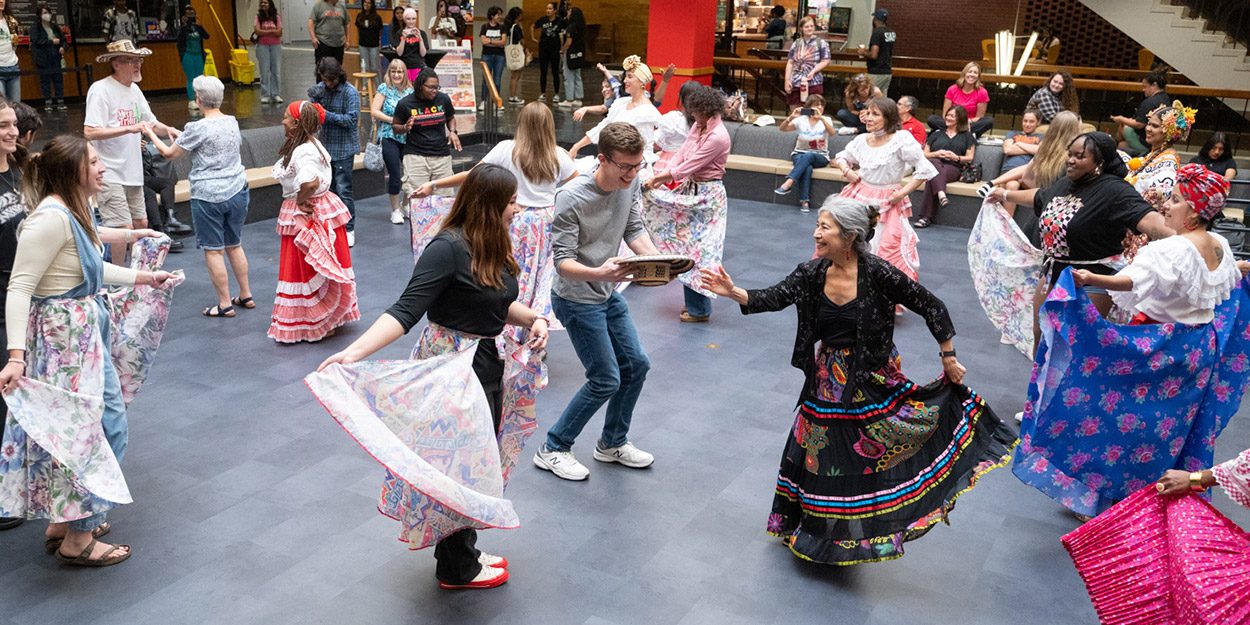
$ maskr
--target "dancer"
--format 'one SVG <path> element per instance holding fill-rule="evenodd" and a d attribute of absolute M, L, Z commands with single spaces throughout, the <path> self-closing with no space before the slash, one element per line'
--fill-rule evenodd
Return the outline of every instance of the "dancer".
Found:
<path fill-rule="evenodd" d="M 604 428 L 592 457 L 601 462 L 618 462 L 630 468 L 644 468 L 654 463 L 654 457 L 628 441 L 630 423 L 650 365 L 636 332 L 625 298 L 613 287 L 629 276 L 629 270 L 616 262 L 622 241 L 636 254 L 659 253 L 646 231 L 638 207 L 639 171 L 644 165 L 645 142 L 636 128 L 621 121 L 605 125 L 599 135 L 598 167 L 592 175 L 580 176 L 557 192 L 553 236 L 553 258 L 558 275 L 552 293 L 552 305 L 586 371 L 587 383 L 576 393 L 534 457 L 534 465 L 567 480 L 585 480 L 590 472 L 576 460 L 571 448 L 586 423 L 602 405 L 607 404 Z"/>
<path fill-rule="evenodd" d="M 288 104 L 283 123 L 287 136 L 271 174 L 282 184 L 284 201 L 277 221 L 277 231 L 281 238 L 279 276 L 269 337 L 280 343 L 315 342 L 332 335 L 339 326 L 359 319 L 355 281 L 345 228 L 350 216 L 347 208 L 329 189 L 332 175 L 330 155 L 315 137 L 325 114 L 320 106 L 304 100 Z"/>
<path fill-rule="evenodd" d="M 598 144 L 601 131 L 609 124 L 616 122 L 625 122 L 635 127 L 643 138 L 644 146 L 644 164 L 649 168 L 658 158 L 652 147 L 654 143 L 656 129 L 663 117 L 647 96 L 646 87 L 652 80 L 653 76 L 649 67 L 635 54 L 624 59 L 623 66 L 626 72 L 624 82 L 626 92 L 629 97 L 616 100 L 605 118 L 575 143 L 569 151 L 571 157 L 577 160 L 579 149 L 592 143 Z M 585 159 L 579 163 L 579 168 L 586 171 L 594 165 L 594 159 Z"/>
<path fill-rule="evenodd" d="M 897 105 L 889 98 L 876 98 L 869 102 L 864 115 L 867 133 L 856 136 L 834 160 L 847 183 L 838 195 L 842 197 L 880 206 L 880 233 L 867 241 L 873 253 L 900 270 L 910 279 L 917 280 L 919 263 L 917 236 L 908 220 L 912 213 L 909 195 L 938 172 L 924 156 L 921 146 L 906 132 L 901 132 Z M 915 169 L 911 181 L 902 186 L 903 178 L 909 166 Z"/>
<path fill-rule="evenodd" d="M 676 254 L 694 259 L 698 268 L 713 268 L 721 265 L 727 221 L 727 197 L 722 180 L 731 147 L 731 139 L 722 121 L 726 100 L 720 91 L 701 86 L 682 97 L 684 112 L 695 121 L 685 142 L 668 163 L 666 170 L 659 173 L 645 184 L 643 220 L 649 232 L 654 234 L 654 245 L 664 254 Z M 695 271 L 681 274 L 685 306 L 679 315 L 680 322 L 708 322 L 711 315 L 711 298 L 716 295 L 704 288 Z M 663 186 L 676 180 L 684 181 L 679 189 L 669 190 Z"/>
<path fill-rule="evenodd" d="M 1187 138 L 1195 120 L 1196 109 L 1186 108 L 1177 100 L 1169 106 L 1159 106 L 1148 115 L 1143 137 L 1150 148 L 1145 156 L 1129 159 L 1124 154 L 1129 171 L 1125 178 L 1148 200 L 1157 207 L 1171 192 L 1181 160 L 1172 145 Z"/>
<path fill-rule="evenodd" d="M 685 142 L 694 123 L 694 119 L 686 110 L 686 100 L 696 91 L 705 87 L 696 81 L 688 81 L 683 83 L 678 93 L 678 109 L 663 114 L 657 127 L 654 139 L 656 146 L 660 151 L 653 169 L 657 171 L 664 171 L 668 168 L 667 164 Z M 681 180 L 676 180 L 666 186 L 674 189 Z"/>
<path fill-rule="evenodd" d="M 7 290 L 17 246 L 18 232 L 26 214 L 20 191 L 21 181 L 21 168 L 27 156 L 25 137 L 21 131 L 15 109 L 4 102 L 0 104 L 0 189 L 0 242 L 0 289 Z M 0 516 L 0 531 L 16 528 L 24 522 L 24 517 L 14 517 Z M 7 419 L 7 406 L 0 396 L 0 424 Z M 0 298 L 0 325 L 4 318 L 4 298 Z M 5 428 L 0 425 L 0 435 Z M 5 333 L 0 330 L 0 337 Z"/>
<path fill-rule="evenodd" d="M 571 159 L 557 144 L 551 110 L 544 103 L 532 102 L 523 108 L 517 119 L 516 139 L 499 142 L 478 165 L 496 165 L 509 171 L 517 180 L 517 202 L 521 208 L 515 217 L 509 221 L 513 256 L 520 269 L 516 277 L 519 286 L 519 301 L 547 319 L 554 319 L 551 307 L 551 290 L 555 272 L 552 257 L 551 227 L 557 188 L 573 180 L 577 173 Z M 413 195 L 417 198 L 428 197 L 440 189 L 458 188 L 466 183 L 471 170 L 422 184 Z"/>
<path fill-rule="evenodd" d="M 743 314 L 777 311 L 795 304 L 800 319 L 791 363 L 805 373 L 798 414 L 785 447 L 766 532 L 781 538 L 796 556 L 819 563 L 842 565 L 889 560 L 903 556 L 903 542 L 921 537 L 937 522 L 946 521 L 957 497 L 974 486 L 979 476 L 1006 462 L 1016 438 L 979 395 L 961 384 L 966 370 L 957 360 L 953 342 L 955 331 L 945 305 L 928 290 L 868 250 L 877 210 L 848 197 L 829 197 L 821 207 L 814 236 L 818 258 L 803 263 L 775 287 L 744 291 L 723 268 L 702 271 L 705 288 L 739 302 Z M 922 387 L 904 377 L 893 339 L 895 306 L 902 304 L 922 315 L 939 346 L 944 375 Z"/>
<path fill-rule="evenodd" d="M 543 350 L 548 336 L 546 319 L 516 300 L 518 290 L 516 278 L 519 268 L 508 250 L 507 223 L 517 213 L 517 179 L 502 167 L 486 164 L 473 168 L 443 227 L 423 253 L 401 298 L 349 347 L 323 361 L 318 372 L 335 363 L 348 364 L 362 360 L 408 333 L 426 315 L 429 321 L 414 351 L 413 359 L 430 359 L 473 349 L 472 370 L 484 393 L 469 391 L 468 403 L 489 405 L 485 411 L 493 421 L 493 432 L 498 434 L 505 411 L 504 364 L 491 337 L 499 336 L 506 324 L 529 328 L 531 349 Z M 442 589 L 479 589 L 496 587 L 509 579 L 507 559 L 478 551 L 475 519 L 457 514 L 451 501 L 441 501 L 417 484 L 396 478 L 389 465 L 381 499 L 383 513 L 404 523 L 403 538 L 416 550 L 435 542 L 436 576 Z M 382 421 L 393 433 L 386 438 L 395 445 L 416 446 L 401 439 L 423 415 L 403 411 Z M 435 411 L 465 410 L 456 423 L 470 422 L 475 412 L 461 399 L 440 404 Z M 456 432 L 455 443 L 462 447 L 470 432 Z M 464 527 L 447 535 L 442 521 Z M 499 467 L 474 467 L 474 471 L 499 471 Z M 360 441 L 377 458 L 367 442 Z M 452 368 L 456 362 L 443 359 Z"/>
<path fill-rule="evenodd" d="M 1002 187 L 1010 191 L 1046 188 L 1066 172 L 1067 146 L 1081 131 L 1081 120 L 1076 114 L 1062 110 L 1052 121 L 1048 130 L 1042 137 L 1033 155 L 1023 164 L 1009 169 L 1005 168 L 1002 174 L 981 185 L 978 189 L 978 195 L 985 198 L 994 187 Z M 1004 202 L 999 206 L 1010 216 L 1014 215 L 1016 204 L 1011 202 Z"/>
<path fill-rule="evenodd" d="M 18 240 L 5 308 L 9 360 L 0 372 L 0 388 L 5 392 L 9 410 L 2 446 L 19 454 L 9 458 L 0 477 L 0 515 L 50 519 L 45 547 L 64 563 L 86 567 L 113 566 L 131 557 L 129 546 L 104 544 L 96 540 L 109 531 L 105 511 L 132 501 L 120 469 L 127 442 L 126 408 L 121 385 L 110 350 L 110 312 L 100 291 L 105 284 L 162 286 L 170 277 L 170 273 L 124 268 L 102 261 L 101 243 L 127 243 L 135 236 L 158 236 L 151 230 L 95 228 L 87 201 L 102 188 L 104 168 L 94 149 L 82 136 L 62 135 L 51 140 L 26 166 L 23 180 L 27 196 L 42 198 L 25 220 Z M 12 156 L 12 141 L 0 140 L 0 151 Z M 11 115 L 11 109 L 0 109 L 0 121 Z"/>

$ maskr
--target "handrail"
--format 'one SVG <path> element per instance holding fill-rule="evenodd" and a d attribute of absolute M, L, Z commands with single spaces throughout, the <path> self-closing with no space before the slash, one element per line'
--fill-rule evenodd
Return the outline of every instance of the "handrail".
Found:
<path fill-rule="evenodd" d="M 481 62 L 484 83 L 488 85 L 490 93 L 492 94 L 497 108 L 503 106 L 503 102 L 502 98 L 498 92 L 491 76 L 491 71 L 489 67 L 485 62 Z"/>

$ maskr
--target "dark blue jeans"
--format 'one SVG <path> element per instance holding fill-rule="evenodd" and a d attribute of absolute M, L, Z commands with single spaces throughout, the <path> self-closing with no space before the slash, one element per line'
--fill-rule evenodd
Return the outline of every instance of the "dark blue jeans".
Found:
<path fill-rule="evenodd" d="M 843 126 L 855 128 L 858 134 L 866 132 L 866 125 L 860 120 L 857 112 L 849 111 L 845 109 L 841 109 L 836 112 L 836 117 Z"/>
<path fill-rule="evenodd" d="M 818 152 L 810 151 L 791 154 L 791 159 L 795 164 L 787 177 L 793 180 L 799 191 L 800 200 L 807 203 L 810 199 L 810 191 L 811 173 L 814 168 L 827 167 L 830 159 Z"/>
<path fill-rule="evenodd" d="M 354 231 L 354 224 L 356 213 L 354 204 L 353 185 L 353 173 L 354 156 L 343 159 L 331 161 L 333 175 L 329 190 L 337 195 L 348 209 L 351 217 L 345 228 L 348 232 Z"/>
<path fill-rule="evenodd" d="M 388 177 L 387 184 L 387 191 L 389 195 L 400 195 L 402 188 L 402 180 L 403 176 L 402 157 L 403 144 L 389 138 L 384 138 L 381 143 L 384 161 Z"/>
<path fill-rule="evenodd" d="M 688 315 L 696 317 L 704 317 L 711 315 L 711 299 L 692 289 L 683 285 L 684 302 Z"/>
<path fill-rule="evenodd" d="M 625 300 L 619 292 L 613 291 L 609 299 L 601 304 L 584 304 L 564 299 L 552 293 L 552 308 L 557 318 L 564 326 L 577 355 L 586 370 L 587 382 L 574 396 L 555 425 L 548 431 L 545 448 L 556 451 L 569 451 L 585 425 L 603 404 L 608 403 L 604 426 L 599 442 L 605 448 L 617 447 L 628 441 L 628 432 L 635 406 L 642 389 L 650 364 L 637 335 Z"/>
<path fill-rule="evenodd" d="M 481 60 L 489 67 L 491 76 L 497 91 L 502 92 L 501 79 L 502 81 L 503 71 L 506 65 L 506 56 L 501 54 L 499 55 L 482 55 Z M 491 100 L 490 91 L 488 86 L 483 79 L 482 88 L 482 101 L 486 102 Z"/>

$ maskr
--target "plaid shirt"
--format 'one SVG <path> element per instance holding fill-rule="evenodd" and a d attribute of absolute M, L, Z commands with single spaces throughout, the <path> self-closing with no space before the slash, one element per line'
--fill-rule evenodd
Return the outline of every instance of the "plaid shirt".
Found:
<path fill-rule="evenodd" d="M 355 87 L 345 81 L 333 91 L 325 89 L 323 82 L 308 90 L 310 101 L 320 104 L 326 111 L 326 117 L 320 133 L 320 140 L 334 161 L 341 160 L 353 157 L 360 152 L 360 144 L 358 123 L 360 112 L 360 96 Z"/>
<path fill-rule="evenodd" d="M 1026 110 L 1030 108 L 1036 108 L 1040 113 L 1039 123 L 1044 124 L 1049 124 L 1058 113 L 1064 110 L 1062 103 L 1059 99 L 1048 87 L 1044 85 L 1033 95 L 1026 106 Z"/>

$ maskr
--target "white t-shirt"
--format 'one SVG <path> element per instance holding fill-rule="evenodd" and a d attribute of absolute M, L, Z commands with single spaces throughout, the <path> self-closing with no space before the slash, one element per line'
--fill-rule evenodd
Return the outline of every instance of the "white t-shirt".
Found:
<path fill-rule="evenodd" d="M 138 84 L 132 83 L 128 88 L 110 76 L 95 82 L 90 87 L 86 99 L 85 126 L 97 128 L 116 128 L 135 124 L 144 121 L 152 123 L 157 122 Z M 141 133 L 129 133 L 117 137 L 94 141 L 100 160 L 105 166 L 104 182 L 140 187 L 144 182 L 140 143 Z"/>
<path fill-rule="evenodd" d="M 511 172 L 518 179 L 517 202 L 524 207 L 543 207 L 554 206 L 557 187 L 565 180 L 577 172 L 573 162 L 565 151 L 557 148 L 558 162 L 558 172 L 555 181 L 537 184 L 527 179 L 512 158 L 515 140 L 506 140 L 499 143 L 480 161 L 500 166 Z"/>
<path fill-rule="evenodd" d="M 0 67 L 9 67 L 18 65 L 18 57 L 14 48 L 14 35 L 9 31 L 7 19 L 0 18 Z"/>
<path fill-rule="evenodd" d="M 798 133 L 794 153 L 817 152 L 828 158 L 829 154 L 828 150 L 826 126 L 819 122 L 815 122 L 809 117 L 804 115 L 796 118 L 793 123 Z M 824 116 L 825 121 L 831 119 Z"/>

